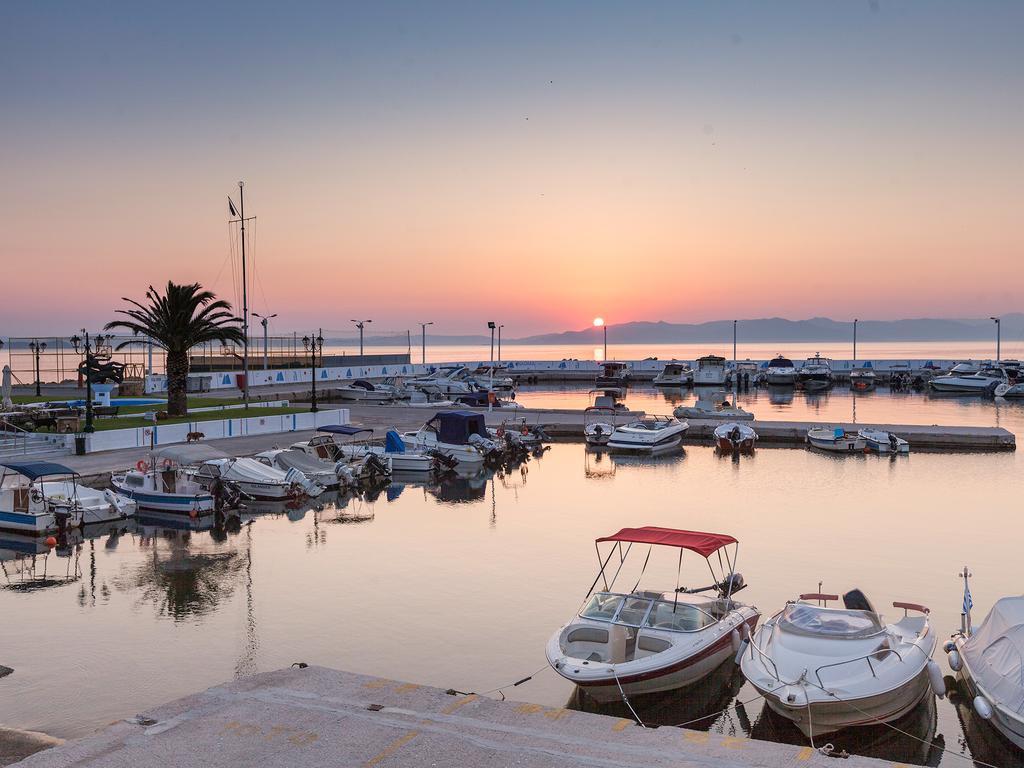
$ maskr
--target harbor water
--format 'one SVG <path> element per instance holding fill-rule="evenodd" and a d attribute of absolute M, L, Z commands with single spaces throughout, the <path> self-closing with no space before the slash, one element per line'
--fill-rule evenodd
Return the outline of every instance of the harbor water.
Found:
<path fill-rule="evenodd" d="M 1020 592 L 1019 544 L 1024 528 L 1017 510 L 1024 488 L 1017 454 L 916 454 L 895 458 L 825 455 L 802 449 L 762 449 L 738 462 L 718 457 L 709 446 L 691 446 L 671 456 L 644 459 L 589 452 L 581 443 L 556 443 L 542 456 L 510 470 L 427 485 L 395 483 L 374 499 L 329 500 L 320 508 L 256 508 L 235 528 L 192 531 L 150 517 L 128 524 L 119 536 L 104 533 L 47 553 L 45 546 L 7 536 L 0 538 L 1 663 L 14 668 L 0 700 L 0 723 L 70 738 L 219 682 L 301 661 L 464 691 L 488 691 L 535 673 L 529 682 L 505 692 L 511 698 L 548 705 L 595 706 L 577 701 L 571 686 L 546 667 L 543 650 L 546 639 L 576 612 L 597 571 L 593 539 L 625 526 L 656 525 L 729 533 L 740 539 L 739 568 L 749 585 L 740 596 L 769 616 L 803 591 L 861 589 L 892 619 L 895 599 L 927 604 L 940 640 L 960 626 L 961 586 L 956 574 L 966 564 L 972 567 L 976 622 L 996 598 Z M 933 745 L 999 765 L 1023 764 L 964 709 L 944 700 L 927 704 L 899 725 L 907 736 L 880 726 L 830 739 L 839 747 L 913 763 L 956 765 L 962 762 Z M 727 665 L 702 689 L 637 701 L 639 716 L 666 725 L 692 721 L 690 727 L 804 744 L 798 731 L 763 710 L 751 688 Z M 676 562 L 653 559 L 644 584 L 673 588 Z M 993 402 L 976 401 L 964 406 L 971 422 L 995 419 Z M 846 418 L 850 397 L 835 390 L 821 406 Z M 1024 430 L 1024 409 L 1008 408 L 997 418 L 1012 431 Z M 704 584 L 706 565 L 684 563 L 684 578 Z M 872 397 L 900 418 L 909 408 L 876 392 Z M 918 406 L 937 423 L 949 420 L 924 398 Z M 803 396 L 795 395 L 791 418 L 805 418 Z"/>

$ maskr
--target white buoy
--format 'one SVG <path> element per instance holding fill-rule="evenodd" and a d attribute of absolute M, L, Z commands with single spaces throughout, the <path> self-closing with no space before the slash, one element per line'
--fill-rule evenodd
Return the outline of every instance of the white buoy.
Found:
<path fill-rule="evenodd" d="M 740 649 L 741 645 L 741 638 L 739 633 L 735 628 L 731 632 L 731 642 L 734 652 L 736 652 Z"/>
<path fill-rule="evenodd" d="M 929 660 L 927 664 L 927 669 L 931 687 L 935 695 L 940 699 L 944 697 L 946 693 L 946 687 L 940 667 L 934 660 Z"/>
<path fill-rule="evenodd" d="M 953 650 L 948 653 L 947 660 L 950 667 L 954 672 L 959 672 L 962 668 L 962 660 L 958 651 Z"/>
<path fill-rule="evenodd" d="M 747 646 L 750 641 L 748 639 L 744 639 L 741 643 L 739 648 L 735 655 L 734 659 L 735 665 L 740 665 L 741 661 L 743 655 L 746 650 Z"/>
<path fill-rule="evenodd" d="M 980 718 L 987 720 L 991 719 L 993 712 L 990 704 L 983 696 L 979 695 L 974 698 L 973 705 L 975 711 Z"/>

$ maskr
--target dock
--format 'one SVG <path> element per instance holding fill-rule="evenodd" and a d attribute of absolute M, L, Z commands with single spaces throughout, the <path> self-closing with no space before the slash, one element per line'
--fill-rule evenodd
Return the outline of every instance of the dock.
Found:
<path fill-rule="evenodd" d="M 495 768 L 513 765 L 534 768 L 574 765 L 613 768 L 706 768 L 834 765 L 836 761 L 811 748 L 671 727 L 645 728 L 630 720 L 523 702 L 501 701 L 475 694 L 463 695 L 445 690 L 313 666 L 293 667 L 260 674 L 208 689 L 113 724 L 98 733 L 37 753 L 17 765 L 27 768 L 116 767 L 190 768 L 195 765 L 280 767 L 355 766 L 387 768 L 419 768 L 432 765 Z M 893 763 L 853 755 L 842 763 L 845 768 L 882 768 Z"/>

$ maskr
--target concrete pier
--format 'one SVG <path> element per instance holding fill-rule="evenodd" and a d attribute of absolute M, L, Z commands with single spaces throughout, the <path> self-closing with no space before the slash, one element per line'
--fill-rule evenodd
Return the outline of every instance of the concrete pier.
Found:
<path fill-rule="evenodd" d="M 26 768 L 118 767 L 190 768 L 196 765 L 281 767 L 354 766 L 389 768 L 450 766 L 546 768 L 565 765 L 650 768 L 666 767 L 713 768 L 835 765 L 835 760 L 805 747 L 668 727 L 642 729 L 634 721 L 534 704 L 496 700 L 476 695 L 451 695 L 440 689 L 310 666 L 265 673 L 209 689 L 115 724 L 98 733 L 39 753 L 17 764 Z M 893 766 L 885 761 L 853 756 L 842 762 L 845 768 Z"/>

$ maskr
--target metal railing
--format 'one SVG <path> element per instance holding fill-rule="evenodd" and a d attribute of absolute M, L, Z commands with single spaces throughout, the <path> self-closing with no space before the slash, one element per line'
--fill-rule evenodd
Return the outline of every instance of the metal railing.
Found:
<path fill-rule="evenodd" d="M 5 437 L 11 432 L 13 432 L 13 446 L 16 450 L 19 436 L 22 442 L 22 453 L 27 454 L 28 450 L 27 442 L 29 434 L 34 434 L 29 431 L 10 422 L 5 418 L 0 421 L 0 429 Z"/>

